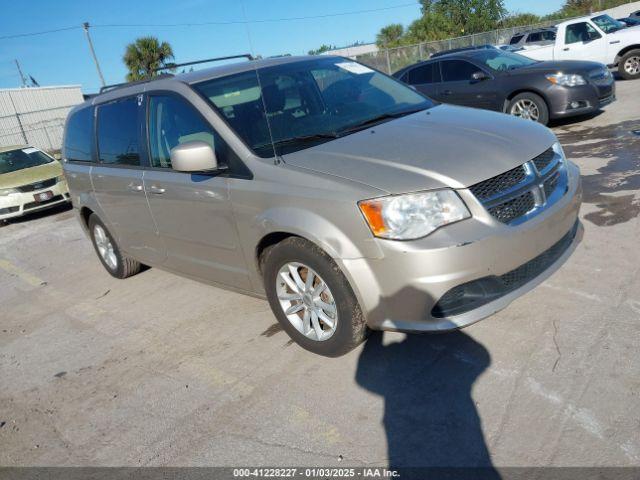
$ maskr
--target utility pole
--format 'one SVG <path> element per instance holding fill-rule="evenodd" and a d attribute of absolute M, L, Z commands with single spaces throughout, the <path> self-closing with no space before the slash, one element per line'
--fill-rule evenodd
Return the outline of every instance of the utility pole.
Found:
<path fill-rule="evenodd" d="M 17 59 L 15 59 L 15 63 L 17 67 L 21 80 L 23 88 L 25 88 L 27 87 L 26 82 L 26 78 L 23 73 L 21 69 L 20 65 Z"/>
<path fill-rule="evenodd" d="M 103 87 L 106 85 L 102 72 L 100 68 L 98 60 L 94 50 L 93 44 L 89 32 L 89 26 L 90 26 L 88 22 L 83 22 L 83 26 L 92 56 L 94 60 L 97 70 L 99 76 Z"/>

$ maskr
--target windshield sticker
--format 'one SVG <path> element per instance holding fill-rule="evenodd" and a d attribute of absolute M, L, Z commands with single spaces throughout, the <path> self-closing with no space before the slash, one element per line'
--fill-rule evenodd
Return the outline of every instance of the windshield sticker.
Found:
<path fill-rule="evenodd" d="M 359 74 L 372 73 L 373 70 L 365 66 L 355 62 L 342 62 L 335 65 L 340 68 L 347 71 L 355 74 Z"/>
<path fill-rule="evenodd" d="M 38 152 L 39 151 L 35 148 L 31 147 L 27 148 L 21 150 L 26 154 L 30 154 Z"/>

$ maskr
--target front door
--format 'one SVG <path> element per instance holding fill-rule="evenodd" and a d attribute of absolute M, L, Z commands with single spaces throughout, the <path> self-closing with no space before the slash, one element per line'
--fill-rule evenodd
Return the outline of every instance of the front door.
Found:
<path fill-rule="evenodd" d="M 606 64 L 609 63 L 607 59 L 607 38 L 588 22 L 577 22 L 566 27 L 565 33 L 564 46 L 560 47 L 556 55 L 558 60 L 584 60 L 595 61 Z"/>
<path fill-rule="evenodd" d="M 495 79 L 491 78 L 479 81 L 474 80 L 471 75 L 482 70 L 472 63 L 462 60 L 444 60 L 440 62 L 441 67 L 442 81 L 439 85 L 438 100 L 443 102 L 477 108 L 490 109 L 495 109 L 497 102 L 497 92 Z"/>
<path fill-rule="evenodd" d="M 440 81 L 440 72 L 437 61 L 417 66 L 408 72 L 407 73 L 407 82 L 419 91 L 431 98 L 436 98 L 438 91 L 438 85 Z"/>
<path fill-rule="evenodd" d="M 96 111 L 98 156 L 100 164 L 93 167 L 91 177 L 97 201 L 105 215 L 120 248 L 140 262 L 155 265 L 161 263 L 165 257 L 164 245 L 158 235 L 144 192 L 140 150 L 141 123 L 141 109 L 138 97 L 131 97 L 97 106 Z"/>
<path fill-rule="evenodd" d="M 225 166 L 230 148 L 198 112 L 182 97 L 169 93 L 150 94 L 147 101 L 148 119 L 149 168 L 144 173 L 144 186 L 152 213 L 167 249 L 166 267 L 177 272 L 204 280 L 246 289 L 250 288 L 248 272 L 238 237 L 231 207 L 228 184 L 228 170 L 197 174 L 179 172 L 171 169 L 170 152 L 172 148 L 189 141 L 203 141 L 210 144 L 216 152 L 219 165 Z"/>

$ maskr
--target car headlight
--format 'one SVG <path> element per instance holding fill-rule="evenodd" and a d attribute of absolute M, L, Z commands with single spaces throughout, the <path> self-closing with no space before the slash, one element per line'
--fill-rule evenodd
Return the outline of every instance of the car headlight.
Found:
<path fill-rule="evenodd" d="M 5 196 L 16 193 L 19 193 L 16 189 L 10 188 L 6 189 L 0 189 L 0 197 Z"/>
<path fill-rule="evenodd" d="M 358 205 L 366 220 L 373 234 L 378 237 L 397 240 L 410 240 L 420 238 L 428 235 L 440 227 L 465 219 L 471 216 L 466 206 L 457 194 L 452 190 L 440 190 L 436 191 L 413 193 L 389 196 L 360 201 Z"/>
<path fill-rule="evenodd" d="M 566 167 L 567 161 L 566 156 L 562 147 L 559 141 L 558 141 L 553 144 L 552 148 L 555 154 L 559 155 L 561 157 L 562 161 L 565 165 Z"/>
<path fill-rule="evenodd" d="M 562 86 L 571 87 L 575 86 L 586 85 L 587 83 L 584 77 L 580 75 L 576 74 L 567 74 L 558 73 L 546 75 L 547 80 L 554 84 Z"/>

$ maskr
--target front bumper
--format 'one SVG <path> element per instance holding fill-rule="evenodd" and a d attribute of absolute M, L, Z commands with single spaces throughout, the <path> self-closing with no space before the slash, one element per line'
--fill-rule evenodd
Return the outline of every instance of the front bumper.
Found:
<path fill-rule="evenodd" d="M 592 113 L 600 109 L 616 100 L 615 82 L 612 78 L 603 83 L 590 83 L 586 85 L 574 87 L 568 87 L 556 86 L 549 92 L 548 96 L 550 103 L 550 118 L 561 118 Z"/>
<path fill-rule="evenodd" d="M 0 197 L 0 220 L 8 219 L 21 216 L 28 213 L 34 212 L 48 208 L 70 201 L 67 184 L 66 181 L 61 181 L 50 187 L 28 192 L 20 192 Z M 44 201 L 36 201 L 36 195 L 50 191 L 52 195 L 51 199 Z"/>
<path fill-rule="evenodd" d="M 559 268 L 570 255 L 581 238 L 582 230 L 578 218 L 582 195 L 578 166 L 569 163 L 567 193 L 554 204 L 534 218 L 515 226 L 504 225 L 495 221 L 468 190 L 459 191 L 472 213 L 472 218 L 446 227 L 421 240 L 406 242 L 378 240 L 384 255 L 382 259 L 343 260 L 344 266 L 360 302 L 368 325 L 374 329 L 401 331 L 445 331 L 467 326 L 504 308 L 515 299 L 533 288 Z M 569 234 L 571 238 L 543 269 L 525 283 L 478 307 L 457 315 L 438 317 L 433 308 L 445 294 L 456 287 L 480 279 L 512 273 L 551 249 Z M 576 227 L 575 236 L 569 233 Z"/>

